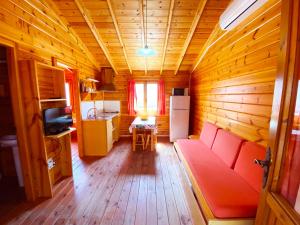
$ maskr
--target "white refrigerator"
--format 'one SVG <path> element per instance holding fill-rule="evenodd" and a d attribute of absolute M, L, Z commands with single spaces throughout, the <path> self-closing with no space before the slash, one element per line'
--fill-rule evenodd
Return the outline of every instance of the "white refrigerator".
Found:
<path fill-rule="evenodd" d="M 189 120 L 190 100 L 190 96 L 171 96 L 170 99 L 170 141 L 173 142 L 177 140 L 178 139 L 187 139 L 188 137 L 189 125 Z"/>

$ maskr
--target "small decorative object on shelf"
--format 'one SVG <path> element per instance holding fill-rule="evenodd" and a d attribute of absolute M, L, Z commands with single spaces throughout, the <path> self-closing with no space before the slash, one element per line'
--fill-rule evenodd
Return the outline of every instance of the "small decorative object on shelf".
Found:
<path fill-rule="evenodd" d="M 93 93 L 97 91 L 96 87 L 96 83 L 100 82 L 99 81 L 95 79 L 89 78 L 85 78 L 87 79 L 82 79 L 80 82 L 80 92 L 83 93 Z"/>

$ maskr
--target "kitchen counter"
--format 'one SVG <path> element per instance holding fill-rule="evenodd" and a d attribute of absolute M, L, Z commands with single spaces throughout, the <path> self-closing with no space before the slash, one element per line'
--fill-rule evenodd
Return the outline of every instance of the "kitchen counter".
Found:
<path fill-rule="evenodd" d="M 102 113 L 97 113 L 97 117 L 96 118 L 92 118 L 88 119 L 87 117 L 87 119 L 83 119 L 83 121 L 99 120 L 109 120 L 115 117 L 120 115 L 120 113 L 118 112 L 100 112 Z"/>

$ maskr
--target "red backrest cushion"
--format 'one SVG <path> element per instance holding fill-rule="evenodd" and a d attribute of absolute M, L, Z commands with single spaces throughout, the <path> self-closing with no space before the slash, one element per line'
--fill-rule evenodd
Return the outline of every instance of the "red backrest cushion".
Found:
<path fill-rule="evenodd" d="M 242 146 L 238 157 L 235 165 L 234 170 L 237 173 L 242 177 L 258 192 L 260 192 L 262 185 L 263 169 L 259 166 L 254 163 L 255 158 L 256 159 L 265 159 L 266 152 L 265 148 L 253 142 L 245 142 Z"/>
<path fill-rule="evenodd" d="M 205 122 L 201 132 L 200 139 L 207 147 L 211 148 L 215 139 L 217 131 L 219 128 L 213 124 L 208 122 Z"/>
<path fill-rule="evenodd" d="M 217 130 L 217 134 L 213 144 L 212 149 L 215 153 L 217 155 L 232 169 L 234 165 L 238 155 L 243 139 L 229 132 L 222 129 Z"/>

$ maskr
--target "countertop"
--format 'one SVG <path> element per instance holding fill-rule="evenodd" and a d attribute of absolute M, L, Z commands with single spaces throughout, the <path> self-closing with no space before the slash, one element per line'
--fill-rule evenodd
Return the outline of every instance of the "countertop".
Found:
<path fill-rule="evenodd" d="M 96 118 L 84 119 L 81 121 L 86 121 L 101 120 L 109 120 L 116 116 L 117 116 L 121 113 L 117 112 L 100 112 L 102 113 L 97 113 L 97 117 Z"/>

